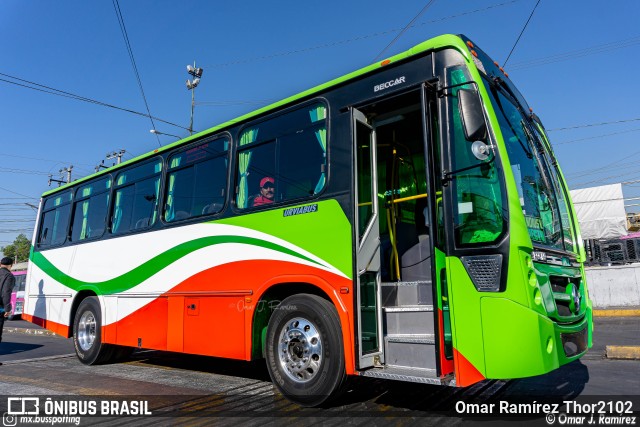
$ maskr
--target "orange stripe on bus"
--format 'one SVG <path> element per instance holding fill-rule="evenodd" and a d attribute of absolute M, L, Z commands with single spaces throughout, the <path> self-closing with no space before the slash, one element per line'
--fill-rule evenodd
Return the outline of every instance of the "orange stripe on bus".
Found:
<path fill-rule="evenodd" d="M 66 338 L 70 337 L 70 330 L 69 326 L 60 324 L 56 322 L 31 315 L 24 313 L 20 316 L 25 320 L 36 325 L 40 326 L 53 332 Z"/>
<path fill-rule="evenodd" d="M 479 372 L 477 368 L 462 355 L 458 350 L 454 348 L 454 358 L 456 381 L 456 386 L 463 387 L 469 386 L 478 382 L 486 379 L 483 374 Z"/>
<path fill-rule="evenodd" d="M 273 286 L 286 283 L 307 283 L 317 287 L 327 294 L 336 307 L 341 322 L 347 374 L 354 373 L 352 296 L 352 292 L 345 294 L 340 293 L 340 288 L 352 288 L 351 280 L 317 268 L 290 262 L 269 260 L 252 260 L 229 263 L 203 271 L 187 279 L 141 308 L 115 323 L 103 327 L 103 337 L 107 343 L 205 355 L 250 360 L 252 352 L 252 324 L 255 311 L 267 308 L 256 306 L 263 294 Z M 247 288 L 255 290 L 248 301 Z M 216 288 L 216 293 L 207 294 L 207 289 Z M 227 293 L 220 296 L 221 287 Z"/>

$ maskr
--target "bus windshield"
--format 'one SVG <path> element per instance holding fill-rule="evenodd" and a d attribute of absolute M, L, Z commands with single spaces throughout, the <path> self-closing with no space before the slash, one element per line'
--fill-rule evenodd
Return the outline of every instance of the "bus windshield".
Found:
<path fill-rule="evenodd" d="M 529 120 L 517 106 L 512 97 L 498 86 L 483 78 L 499 123 L 507 150 L 516 184 L 521 207 L 522 207 L 530 237 L 536 246 L 540 245 L 559 250 L 574 251 L 574 247 L 566 200 L 557 174 L 539 135 Z"/>

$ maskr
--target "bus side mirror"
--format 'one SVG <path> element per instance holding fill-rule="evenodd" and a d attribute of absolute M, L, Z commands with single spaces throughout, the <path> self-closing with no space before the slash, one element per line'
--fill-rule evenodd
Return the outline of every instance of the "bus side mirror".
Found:
<path fill-rule="evenodd" d="M 459 89 L 457 93 L 458 99 L 458 104 L 466 139 L 469 141 L 486 141 L 487 137 L 487 128 L 479 96 L 475 91 L 467 89 Z"/>

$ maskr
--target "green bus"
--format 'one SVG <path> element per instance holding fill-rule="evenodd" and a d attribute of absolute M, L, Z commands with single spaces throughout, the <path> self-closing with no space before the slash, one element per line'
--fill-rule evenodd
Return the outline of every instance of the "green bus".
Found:
<path fill-rule="evenodd" d="M 465 36 L 443 35 L 422 43 L 409 50 L 190 137 L 43 194 L 31 253 L 23 317 L 73 340 L 78 358 L 87 365 L 120 359 L 135 347 L 246 360 L 264 359 L 276 388 L 291 400 L 307 406 L 319 405 L 339 393 L 349 375 L 463 387 L 483 380 L 527 377 L 547 373 L 582 356 L 592 344 L 592 313 L 583 266 L 585 254 L 568 189 L 543 126 L 503 70 Z"/>

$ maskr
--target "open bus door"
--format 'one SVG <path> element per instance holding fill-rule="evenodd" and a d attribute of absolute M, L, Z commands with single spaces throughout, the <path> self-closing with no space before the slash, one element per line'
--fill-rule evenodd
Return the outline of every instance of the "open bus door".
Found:
<path fill-rule="evenodd" d="M 377 190 L 376 151 L 376 141 L 374 129 L 367 121 L 366 116 L 360 111 L 352 108 L 352 123 L 356 157 L 356 197 L 357 205 L 356 214 L 357 234 L 356 253 L 357 267 L 357 299 L 358 367 L 361 369 L 378 365 L 384 361 L 381 343 L 380 288 L 380 250 L 379 217 Z"/>
<path fill-rule="evenodd" d="M 436 231 L 431 225 L 437 208 L 442 205 L 442 191 L 435 191 L 437 184 L 433 183 L 433 158 L 438 156 L 432 149 L 437 137 L 437 113 L 435 92 L 414 90 L 380 99 L 352 111 L 352 120 L 355 156 L 357 263 L 357 321 L 358 365 L 361 375 L 435 384 L 450 383 L 453 366 L 445 354 L 445 335 L 450 336 L 447 308 L 440 290 L 446 287 L 446 258 L 443 251 L 438 251 Z"/>

